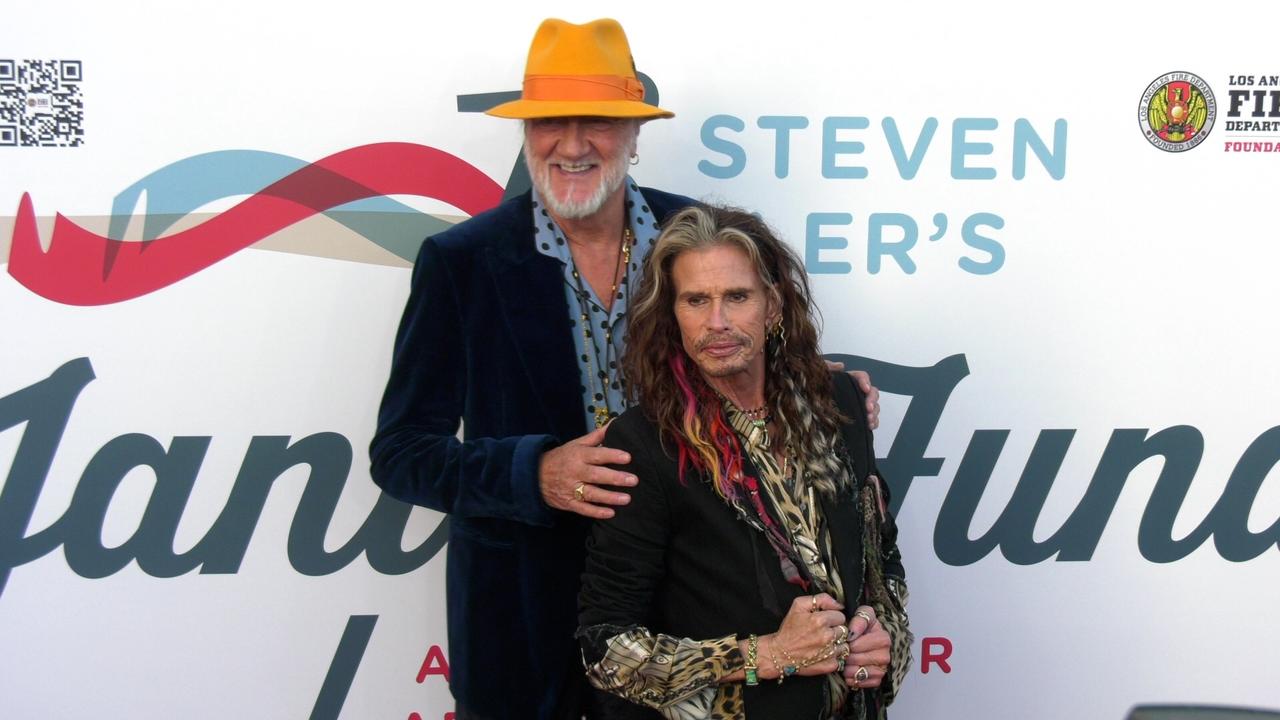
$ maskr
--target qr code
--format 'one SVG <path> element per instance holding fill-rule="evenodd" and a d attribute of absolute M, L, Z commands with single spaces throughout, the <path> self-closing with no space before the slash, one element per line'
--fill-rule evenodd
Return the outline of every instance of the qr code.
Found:
<path fill-rule="evenodd" d="M 0 147 L 72 147 L 82 145 L 84 140 L 84 109 L 81 89 L 82 63 L 76 60 L 22 60 L 0 59 Z"/>

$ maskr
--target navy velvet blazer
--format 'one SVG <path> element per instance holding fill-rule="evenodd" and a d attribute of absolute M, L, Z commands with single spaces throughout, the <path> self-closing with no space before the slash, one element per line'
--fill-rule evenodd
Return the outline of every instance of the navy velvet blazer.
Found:
<path fill-rule="evenodd" d="M 536 471 L 542 451 L 587 433 L 561 263 L 535 251 L 530 193 L 525 193 L 423 242 L 413 271 L 411 291 L 396 338 L 391 370 L 370 452 L 372 478 L 385 492 L 399 499 L 450 514 L 446 572 L 451 690 L 460 703 L 488 718 L 546 718 L 554 711 L 571 669 L 581 667 L 575 640 L 577 594 L 588 524 L 579 516 L 554 510 L 543 504 Z M 690 199 L 642 187 L 642 192 L 658 221 L 694 202 Z M 465 439 L 455 437 L 461 421 Z"/>

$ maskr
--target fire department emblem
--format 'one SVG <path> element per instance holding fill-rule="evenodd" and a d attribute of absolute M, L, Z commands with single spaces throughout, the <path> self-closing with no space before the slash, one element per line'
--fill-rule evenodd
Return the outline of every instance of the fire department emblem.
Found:
<path fill-rule="evenodd" d="M 1140 126 L 1147 140 L 1160 149 L 1171 152 L 1182 152 L 1195 147 L 1207 137 L 1213 125 L 1216 114 L 1216 100 L 1207 83 L 1197 75 L 1186 72 L 1169 72 L 1155 79 L 1143 93 L 1138 113 Z"/>

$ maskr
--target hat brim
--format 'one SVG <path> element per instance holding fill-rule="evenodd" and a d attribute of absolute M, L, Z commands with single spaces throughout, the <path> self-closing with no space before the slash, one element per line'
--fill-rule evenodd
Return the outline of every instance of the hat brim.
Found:
<path fill-rule="evenodd" d="M 531 119 L 580 116 L 649 119 L 674 117 L 674 113 L 643 102 L 626 100 L 561 101 L 520 99 L 501 104 L 484 112 L 488 115 L 513 119 Z"/>

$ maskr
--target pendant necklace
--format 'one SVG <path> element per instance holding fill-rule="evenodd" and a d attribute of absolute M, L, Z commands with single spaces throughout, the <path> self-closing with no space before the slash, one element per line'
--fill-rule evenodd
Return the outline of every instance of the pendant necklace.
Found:
<path fill-rule="evenodd" d="M 600 386 L 599 399 L 593 405 L 594 424 L 597 429 L 609 422 L 612 413 L 608 398 L 609 379 L 608 366 L 613 353 L 612 330 L 614 315 L 612 301 L 617 299 L 617 291 L 630 265 L 634 236 L 628 224 L 624 229 L 617 259 L 622 268 L 615 272 L 608 296 L 612 299 L 606 322 L 604 357 L 602 361 L 590 327 L 591 323 L 588 309 L 593 303 L 575 262 L 572 273 L 575 283 L 574 291 L 578 298 L 581 309 L 580 319 L 590 385 L 593 390 L 598 379 Z M 627 283 L 626 294 L 629 306 L 630 283 Z"/>

